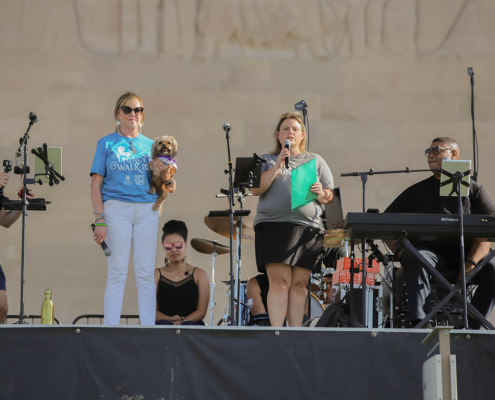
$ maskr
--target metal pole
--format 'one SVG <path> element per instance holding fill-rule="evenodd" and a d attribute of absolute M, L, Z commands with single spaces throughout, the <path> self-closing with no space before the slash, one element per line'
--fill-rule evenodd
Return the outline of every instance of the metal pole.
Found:
<path fill-rule="evenodd" d="M 236 234 L 237 238 L 236 243 L 236 257 L 235 262 L 236 260 L 235 281 L 235 285 L 233 289 L 232 290 L 232 295 L 237 298 L 237 303 L 235 311 L 235 321 L 237 326 L 241 326 L 240 325 L 239 315 L 240 305 L 241 307 L 238 287 L 239 283 L 239 238 L 240 240 L 239 231 L 239 227 L 236 227 Z"/>
<path fill-rule="evenodd" d="M 362 308 L 363 306 L 362 315 L 362 322 L 364 327 L 367 327 L 367 300 L 366 269 L 366 239 L 367 238 L 363 237 L 362 242 L 362 259 L 361 263 L 362 267 Z M 366 190 L 367 174 L 361 175 L 363 194 L 363 213 L 367 212 L 366 211 Z"/>
<path fill-rule="evenodd" d="M 464 242 L 463 219 L 463 212 L 461 191 L 463 175 L 461 171 L 457 171 L 456 176 L 458 180 L 457 182 L 458 188 L 459 205 L 458 207 L 460 227 L 460 241 L 461 264 L 462 284 L 463 306 L 464 329 L 468 329 L 467 306 L 466 280 L 465 269 L 465 253 Z"/>
<path fill-rule="evenodd" d="M 214 265 L 217 254 L 215 250 L 213 250 L 212 255 L 212 280 L 210 284 L 210 326 L 214 326 L 214 310 L 215 306 L 214 297 L 215 282 L 214 273 Z"/>
<path fill-rule="evenodd" d="M 26 197 L 27 193 L 27 188 L 24 181 L 26 180 L 27 168 L 27 133 L 26 138 L 24 142 L 24 167 L 23 182 L 24 188 L 23 192 L 22 215 L 22 239 L 21 262 L 21 288 L 20 309 L 19 324 L 24 324 L 24 296 L 25 274 L 25 247 L 26 227 L 27 205 L 27 201 Z M 32 127 L 30 123 L 29 128 Z"/>

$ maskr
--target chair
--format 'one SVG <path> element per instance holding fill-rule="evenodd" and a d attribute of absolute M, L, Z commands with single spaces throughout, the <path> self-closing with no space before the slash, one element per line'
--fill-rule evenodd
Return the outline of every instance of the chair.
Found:
<path fill-rule="evenodd" d="M 77 317 L 76 317 L 72 323 L 74 326 L 79 320 L 86 319 L 86 324 L 89 324 L 89 319 L 99 319 L 99 325 L 103 325 L 104 314 L 85 314 Z M 139 320 L 139 315 L 121 315 L 120 319 L 125 319 L 126 322 L 125 325 L 129 325 L 129 320 L 131 320 L 135 319 Z"/>
<path fill-rule="evenodd" d="M 31 319 L 31 324 L 35 324 L 34 319 L 40 320 L 37 324 L 41 324 L 41 319 L 41 315 L 24 315 L 24 320 L 27 319 Z M 6 320 L 13 319 L 19 320 L 19 315 L 7 315 Z M 55 316 L 54 318 L 54 322 L 59 325 L 61 325 L 61 323 Z"/>

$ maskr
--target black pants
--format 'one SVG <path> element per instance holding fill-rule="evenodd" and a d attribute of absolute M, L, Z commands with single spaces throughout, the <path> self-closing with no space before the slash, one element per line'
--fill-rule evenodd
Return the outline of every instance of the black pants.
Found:
<path fill-rule="evenodd" d="M 421 264 L 405 252 L 401 258 L 401 263 L 404 268 L 406 287 L 407 287 L 409 308 L 410 312 L 409 317 L 410 321 L 424 318 L 426 316 L 424 308 L 426 300 L 430 292 L 429 274 L 422 268 Z M 491 261 L 482 268 L 473 279 L 472 282 L 478 286 L 472 301 L 472 305 L 487 319 L 495 305 L 495 256 Z M 431 263 L 441 274 L 450 277 L 459 275 L 461 267 L 460 260 L 460 250 L 456 245 L 448 248 L 436 249 L 425 246 L 415 246 L 425 259 Z M 476 329 L 480 327 L 479 323 L 469 318 L 469 327 Z"/>

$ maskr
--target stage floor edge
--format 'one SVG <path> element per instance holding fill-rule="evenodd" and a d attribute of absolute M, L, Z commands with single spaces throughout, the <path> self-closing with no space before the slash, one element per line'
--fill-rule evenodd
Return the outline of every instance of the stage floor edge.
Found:
<path fill-rule="evenodd" d="M 422 399 L 422 365 L 427 358 L 425 345 L 420 344 L 430 330 L 380 329 L 350 329 L 226 327 L 136 326 L 67 325 L 55 326 L 26 325 L 2 325 L 0 329 L 0 399 L 64 399 L 174 400 L 205 399 L 400 399 Z M 459 399 L 495 399 L 495 333 L 488 331 L 468 331 L 452 330 L 451 335 L 451 353 L 456 355 Z"/>

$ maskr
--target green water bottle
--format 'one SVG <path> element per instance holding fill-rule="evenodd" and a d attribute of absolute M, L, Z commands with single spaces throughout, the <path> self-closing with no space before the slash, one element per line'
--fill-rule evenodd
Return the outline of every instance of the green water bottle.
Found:
<path fill-rule="evenodd" d="M 53 325 L 54 323 L 54 307 L 53 302 L 51 298 L 52 291 L 50 289 L 46 289 L 44 293 L 44 299 L 42 304 L 41 313 L 41 323 L 47 325 Z"/>

